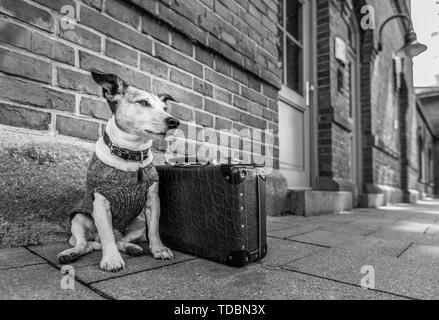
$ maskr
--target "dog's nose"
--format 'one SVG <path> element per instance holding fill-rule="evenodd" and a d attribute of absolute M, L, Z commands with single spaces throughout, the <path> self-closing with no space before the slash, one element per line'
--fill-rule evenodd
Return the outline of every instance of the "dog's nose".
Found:
<path fill-rule="evenodd" d="M 179 120 L 172 117 L 169 117 L 165 119 L 165 122 L 167 126 L 171 129 L 177 128 L 178 127 L 180 123 Z"/>

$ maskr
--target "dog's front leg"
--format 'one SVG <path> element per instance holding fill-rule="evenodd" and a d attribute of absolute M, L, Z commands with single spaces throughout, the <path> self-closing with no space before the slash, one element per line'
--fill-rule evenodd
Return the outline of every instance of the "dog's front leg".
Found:
<path fill-rule="evenodd" d="M 149 188 L 145 210 L 148 228 L 149 247 L 154 258 L 159 259 L 173 259 L 173 255 L 172 251 L 163 244 L 160 238 L 159 233 L 160 202 L 158 192 L 158 181 Z"/>
<path fill-rule="evenodd" d="M 103 196 L 98 193 L 94 194 L 95 199 L 93 205 L 93 216 L 96 227 L 98 231 L 102 247 L 103 255 L 100 266 L 103 270 L 116 272 L 125 268 L 125 264 L 120 254 L 116 245 L 112 224 L 112 219 L 109 201 Z"/>

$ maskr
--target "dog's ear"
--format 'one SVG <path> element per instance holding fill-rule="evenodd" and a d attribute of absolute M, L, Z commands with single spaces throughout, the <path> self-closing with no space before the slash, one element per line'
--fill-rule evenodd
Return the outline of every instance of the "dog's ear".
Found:
<path fill-rule="evenodd" d="M 115 113 L 116 105 L 116 101 L 114 100 L 117 95 L 123 95 L 128 87 L 127 83 L 121 78 L 117 75 L 113 74 L 108 74 L 102 73 L 96 70 L 92 70 L 91 73 L 92 77 L 96 83 L 102 87 L 104 96 L 107 100 L 113 113 Z"/>
<path fill-rule="evenodd" d="M 169 100 L 170 101 L 176 102 L 176 101 L 173 97 L 168 94 L 159 94 L 158 96 L 161 101 L 166 104 Z"/>

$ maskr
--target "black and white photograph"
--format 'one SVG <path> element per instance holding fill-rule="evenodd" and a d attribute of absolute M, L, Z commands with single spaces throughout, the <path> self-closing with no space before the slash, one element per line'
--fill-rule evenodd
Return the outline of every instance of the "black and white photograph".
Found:
<path fill-rule="evenodd" d="M 0 0 L 0 300 L 140 300 L 161 310 L 163 319 L 269 317 L 293 301 L 362 300 L 439 300 L 439 0 Z"/>

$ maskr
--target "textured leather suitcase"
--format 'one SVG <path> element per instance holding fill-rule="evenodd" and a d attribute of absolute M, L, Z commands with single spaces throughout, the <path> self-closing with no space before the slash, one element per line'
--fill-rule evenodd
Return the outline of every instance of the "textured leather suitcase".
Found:
<path fill-rule="evenodd" d="M 264 168 L 251 165 L 231 164 L 229 165 L 172 165 L 158 166 L 159 180 L 159 193 L 161 206 L 160 227 L 160 235 L 164 243 L 171 248 L 183 252 L 231 266 L 242 267 L 250 263 L 264 258 L 267 250 L 266 235 L 266 206 L 265 173 Z"/>

